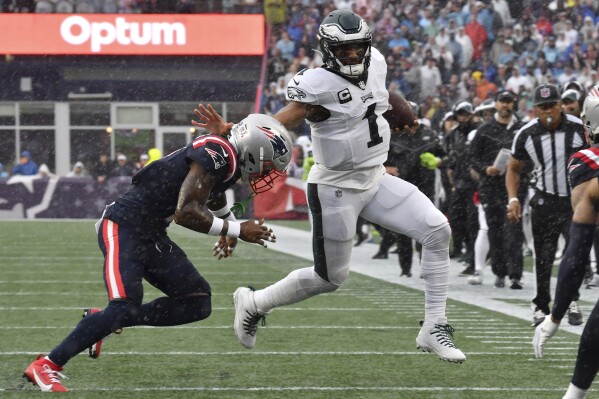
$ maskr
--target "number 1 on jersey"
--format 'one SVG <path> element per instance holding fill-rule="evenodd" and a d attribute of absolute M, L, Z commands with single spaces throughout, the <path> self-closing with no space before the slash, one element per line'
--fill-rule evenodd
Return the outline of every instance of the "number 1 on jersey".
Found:
<path fill-rule="evenodd" d="M 383 138 L 379 134 L 377 121 L 377 116 L 375 112 L 376 103 L 372 103 L 368 108 L 366 113 L 363 119 L 368 119 L 369 132 L 371 140 L 367 143 L 368 149 L 383 142 Z"/>

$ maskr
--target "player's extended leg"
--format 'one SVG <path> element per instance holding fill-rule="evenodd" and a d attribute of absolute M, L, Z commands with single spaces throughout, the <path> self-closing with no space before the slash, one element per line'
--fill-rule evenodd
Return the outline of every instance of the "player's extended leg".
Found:
<path fill-rule="evenodd" d="M 109 305 L 102 311 L 88 315 L 82 319 L 70 335 L 50 353 L 49 358 L 62 367 L 69 359 L 123 326 L 124 320 L 135 314 L 143 296 L 142 280 L 147 256 L 147 243 L 139 237 L 139 233 L 123 227 L 109 220 L 103 219 L 98 235 L 99 245 L 105 257 L 104 266 L 104 280 L 109 299 Z"/>
<path fill-rule="evenodd" d="M 139 325 L 160 326 L 172 326 L 190 323 L 204 319 L 211 315 L 211 292 L 209 284 L 200 274 L 190 261 L 182 249 L 165 236 L 161 242 L 156 243 L 154 247 L 148 249 L 149 261 L 143 277 L 151 284 L 167 295 L 141 305 L 134 316 L 126 319 L 123 327 Z"/>
<path fill-rule="evenodd" d="M 599 304 L 596 304 L 588 319 L 581 337 L 574 373 L 571 382 L 564 399 L 577 398 L 583 398 L 582 394 L 589 389 L 599 369 Z"/>
<path fill-rule="evenodd" d="M 25 370 L 25 376 L 36 384 L 44 391 L 62 391 L 66 390 L 56 375 L 68 361 L 79 353 L 97 343 L 117 329 L 122 327 L 124 319 L 134 313 L 138 307 L 143 295 L 142 278 L 146 251 L 145 245 L 137 233 L 119 226 L 111 221 L 104 219 L 98 232 L 99 245 L 105 257 L 104 268 L 104 276 L 106 288 L 109 296 L 109 304 L 103 311 L 93 313 L 82 319 L 69 335 L 45 357 L 41 355 Z"/>
<path fill-rule="evenodd" d="M 562 258 L 559 269 L 555 295 L 555 299 L 551 313 L 554 318 L 558 320 L 562 320 L 569 308 L 571 301 L 574 300 L 583 281 L 586 269 L 589 259 L 589 253 L 593 244 L 596 228 L 596 224 L 585 224 L 572 222 L 570 228 L 570 241 Z"/>
<path fill-rule="evenodd" d="M 363 210 L 361 215 L 371 222 L 379 224 L 388 229 L 412 237 L 422 244 L 422 258 L 421 263 L 422 275 L 425 280 L 425 319 L 421 330 L 417 338 L 417 347 L 434 352 L 443 360 L 461 362 L 465 360 L 465 356 L 453 343 L 452 338 L 453 328 L 447 324 L 447 318 L 445 314 L 449 280 L 449 245 L 451 230 L 446 218 L 434 205 L 426 195 L 419 191 L 417 187 L 401 179 L 386 174 L 381 180 L 378 190 L 372 201 Z"/>
<path fill-rule="evenodd" d="M 255 344 L 258 321 L 273 308 L 298 302 L 319 294 L 335 291 L 349 275 L 349 263 L 356 226 L 357 217 L 364 204 L 374 195 L 374 191 L 342 189 L 324 185 L 308 184 L 308 196 L 313 223 L 312 232 L 312 242 L 315 265 L 311 267 L 295 270 L 283 279 L 268 287 L 254 292 L 247 288 L 240 287 L 233 293 L 236 312 L 234 326 L 236 335 L 243 347 L 252 348 Z"/>

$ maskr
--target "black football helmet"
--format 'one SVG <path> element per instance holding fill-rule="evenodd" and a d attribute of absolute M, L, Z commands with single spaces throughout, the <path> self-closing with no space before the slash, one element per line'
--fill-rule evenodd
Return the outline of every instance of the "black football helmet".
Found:
<path fill-rule="evenodd" d="M 357 78 L 367 71 L 370 64 L 372 36 L 369 28 L 367 24 L 360 16 L 349 10 L 344 9 L 331 12 L 322 22 L 319 28 L 317 36 L 324 63 L 329 68 L 351 78 Z M 353 65 L 350 59 L 337 56 L 338 50 L 345 46 L 361 46 L 361 51 L 360 62 Z"/>

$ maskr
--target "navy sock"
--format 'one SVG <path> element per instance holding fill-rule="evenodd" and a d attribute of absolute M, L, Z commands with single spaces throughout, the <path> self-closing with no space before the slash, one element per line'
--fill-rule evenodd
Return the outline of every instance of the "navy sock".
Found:
<path fill-rule="evenodd" d="M 575 297 L 583 281 L 587 265 L 589 261 L 590 251 L 594 241 L 594 236 L 596 228 L 596 224 L 585 224 L 572 222 L 570 229 L 570 237 L 568 246 L 559 267 L 558 279 L 557 284 L 554 305 L 551 313 L 556 319 L 561 320 L 567 311 L 570 304 Z"/>
<path fill-rule="evenodd" d="M 64 366 L 70 359 L 119 328 L 139 325 L 162 326 L 171 326 L 189 323 L 207 318 L 211 313 L 211 296 L 207 295 L 189 296 L 178 298 L 162 297 L 143 305 L 122 301 L 111 301 L 103 311 L 92 314 L 82 319 L 72 332 L 48 355 L 51 361 L 60 366 Z"/>
<path fill-rule="evenodd" d="M 48 356 L 52 362 L 60 366 L 64 366 L 70 359 L 91 346 L 111 333 L 122 325 L 122 320 L 139 305 L 127 302 L 112 301 L 103 311 L 91 314 L 82 319 L 75 328 Z"/>

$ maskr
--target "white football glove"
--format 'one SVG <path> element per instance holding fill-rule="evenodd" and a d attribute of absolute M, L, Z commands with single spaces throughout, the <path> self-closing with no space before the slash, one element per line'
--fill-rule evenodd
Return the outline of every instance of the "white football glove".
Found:
<path fill-rule="evenodd" d="M 542 358 L 543 354 L 543 350 L 546 343 L 550 338 L 554 336 L 557 331 L 560 325 L 555 323 L 551 319 L 551 315 L 547 315 L 542 323 L 538 325 L 535 329 L 535 333 L 532 342 L 534 353 L 536 358 Z"/>

